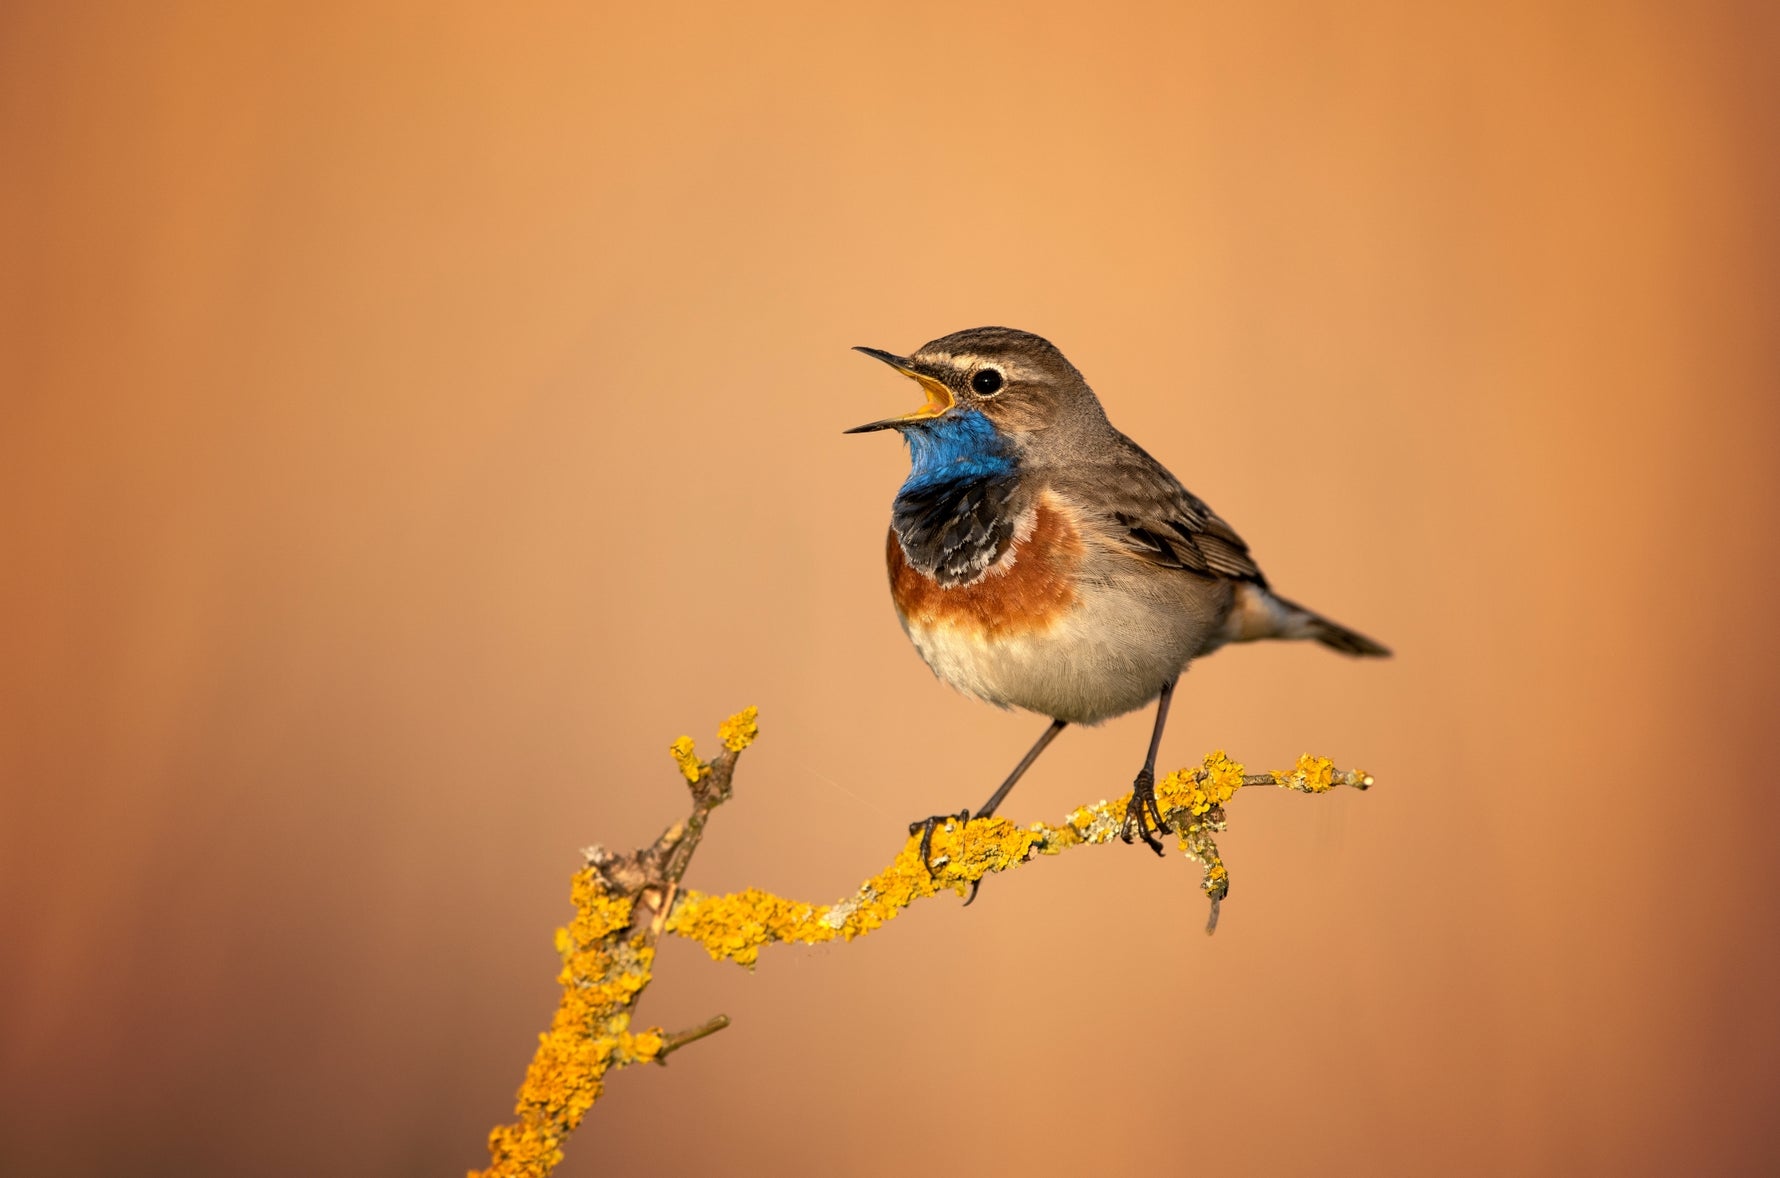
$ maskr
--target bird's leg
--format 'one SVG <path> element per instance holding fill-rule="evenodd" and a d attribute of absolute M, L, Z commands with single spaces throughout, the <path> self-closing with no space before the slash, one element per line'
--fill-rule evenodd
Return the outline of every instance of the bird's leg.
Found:
<path fill-rule="evenodd" d="M 1055 719 L 1010 774 L 976 813 L 977 818 L 990 817 L 1014 786 L 1061 730 L 1067 725 L 1067 721 Z M 910 824 L 908 833 L 912 836 L 918 830 L 922 832 L 922 840 L 919 851 L 921 860 L 931 876 L 933 869 L 931 857 L 931 843 L 934 829 L 937 825 L 954 819 L 966 824 L 973 816 L 967 810 L 954 815 L 936 815 Z M 975 898 L 977 886 L 974 882 L 966 904 Z"/>
<path fill-rule="evenodd" d="M 1137 835 L 1159 856 L 1164 853 L 1157 833 L 1166 828 L 1156 800 L 1154 788 L 1154 768 L 1176 680 L 1171 680 L 1161 689 L 1153 731 L 1145 763 L 1134 781 L 1133 792 L 1120 832 L 1121 839 L 1129 845 Z"/>
<path fill-rule="evenodd" d="M 1006 796 L 1049 744 L 1068 723 L 1063 720 L 1054 720 L 1010 774 L 978 811 L 975 816 L 980 819 L 992 816 Z M 971 882 L 970 889 L 962 906 L 968 906 L 976 899 L 981 883 L 980 879 Z"/>
<path fill-rule="evenodd" d="M 978 818 L 991 817 L 1007 795 L 1041 754 L 1069 722 L 1062 720 L 1053 720 L 1051 724 L 1004 781 L 974 815 Z"/>

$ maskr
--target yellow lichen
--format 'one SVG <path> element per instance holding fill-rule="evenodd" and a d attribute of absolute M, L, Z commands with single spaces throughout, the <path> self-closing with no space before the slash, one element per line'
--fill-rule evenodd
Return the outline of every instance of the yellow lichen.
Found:
<path fill-rule="evenodd" d="M 621 1037 L 620 1044 L 621 1052 L 628 1062 L 648 1062 L 656 1060 L 661 1054 L 666 1041 L 659 1027 L 646 1031 Z"/>
<path fill-rule="evenodd" d="M 562 999 L 528 1069 L 516 1102 L 516 1121 L 490 1132 L 488 1176 L 544 1178 L 562 1158 L 562 1145 L 600 1095 L 606 1074 L 614 1067 L 659 1061 L 690 1037 L 682 1035 L 671 1044 L 660 1028 L 632 1032 L 631 1011 L 650 980 L 656 950 L 646 921 L 637 921 L 633 898 L 611 893 L 599 872 L 590 867 L 577 872 L 571 885 L 575 917 L 555 934 Z M 884 925 L 913 903 L 943 891 L 966 894 L 972 882 L 1078 846 L 1118 839 L 1131 794 L 1074 809 L 1061 824 L 1034 823 L 1023 828 L 1003 818 L 945 822 L 933 830 L 930 866 L 921 861 L 918 835 L 910 838 L 887 867 L 837 904 L 819 905 L 793 901 L 753 888 L 722 896 L 681 890 L 660 929 L 701 944 L 712 957 L 752 967 L 766 944 L 849 941 Z M 1243 767 L 1219 750 L 1206 757 L 1200 767 L 1169 772 L 1156 786 L 1157 806 L 1185 852 L 1203 867 L 1202 889 L 1212 903 L 1212 921 L 1229 887 L 1229 874 L 1212 836 L 1226 828 L 1224 807 L 1245 784 L 1268 783 L 1302 792 L 1323 793 L 1339 784 L 1365 790 L 1373 778 L 1358 771 L 1338 771 L 1328 759 L 1303 755 L 1291 770 L 1245 778 Z M 718 733 L 726 748 L 738 753 L 757 736 L 756 711 L 750 707 L 724 722 Z M 671 751 L 686 780 L 696 783 L 711 769 L 697 758 L 690 738 L 681 737 Z"/>
<path fill-rule="evenodd" d="M 719 727 L 718 734 L 721 741 L 728 750 L 738 753 L 746 749 L 758 736 L 757 707 L 750 706 L 725 720 Z"/>
<path fill-rule="evenodd" d="M 1206 757 L 1201 768 L 1178 770 L 1168 774 L 1156 786 L 1158 806 L 1165 812 L 1172 807 L 1184 808 L 1191 817 L 1201 817 L 1228 802 L 1244 783 L 1243 766 L 1228 759 L 1221 749 Z"/>
<path fill-rule="evenodd" d="M 1223 750 L 1218 750 L 1204 758 L 1204 791 L 1211 802 L 1216 805 L 1226 804 L 1244 784 L 1244 767 L 1239 763 L 1229 760 Z"/>
<path fill-rule="evenodd" d="M 1293 769 L 1275 774 L 1282 786 L 1303 792 L 1316 793 L 1326 792 L 1336 784 L 1334 763 L 1329 759 L 1305 754 L 1299 757 Z"/>
<path fill-rule="evenodd" d="M 796 902 L 753 888 L 723 896 L 684 891 L 664 930 L 702 945 L 713 958 L 753 967 L 763 947 L 772 943 L 818 944 L 850 939 L 883 925 L 915 901 L 947 890 L 966 895 L 970 884 L 991 874 L 1015 869 L 1037 856 L 1057 854 L 1079 845 L 1102 843 L 1117 838 L 1130 794 L 1076 809 L 1059 825 L 1036 823 L 1022 828 L 1003 818 L 977 819 L 961 825 L 955 819 L 936 826 L 931 843 L 932 871 L 919 861 L 919 835 L 912 836 L 888 868 L 860 886 L 853 896 L 829 906 Z M 1245 783 L 1244 767 L 1219 751 L 1205 757 L 1202 767 L 1171 772 L 1156 787 L 1159 809 L 1179 834 L 1182 850 L 1205 868 L 1201 888 L 1216 902 L 1228 892 L 1228 873 L 1212 837 L 1226 825 L 1223 807 Z M 1274 784 L 1291 787 L 1295 772 L 1268 775 Z M 1303 758 L 1300 766 L 1328 765 L 1324 759 Z"/>
<path fill-rule="evenodd" d="M 649 982 L 655 950 L 625 938 L 632 917 L 633 899 L 609 894 L 591 867 L 576 873 L 571 890 L 577 914 L 568 926 L 555 931 L 555 946 L 564 966 L 557 977 L 563 993 L 549 1030 L 540 1035 L 538 1047 L 518 1094 L 515 1123 L 495 1128 L 487 1139 L 492 1165 L 482 1173 L 490 1178 L 539 1178 L 561 1161 L 560 1142 L 576 1127 L 602 1091 L 604 1074 L 610 1067 L 654 1059 L 663 1049 L 659 1031 L 629 1033 L 630 1007 Z"/>
<path fill-rule="evenodd" d="M 696 783 L 707 770 L 707 766 L 697 757 L 693 740 L 690 736 L 682 735 L 671 744 L 669 751 L 688 783 Z"/>

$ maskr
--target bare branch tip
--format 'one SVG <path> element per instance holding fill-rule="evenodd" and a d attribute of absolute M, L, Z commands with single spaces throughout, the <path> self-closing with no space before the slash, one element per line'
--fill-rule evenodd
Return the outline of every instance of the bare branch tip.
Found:
<path fill-rule="evenodd" d="M 664 1037 L 663 1045 L 655 1061 L 665 1065 L 668 1056 L 681 1048 L 717 1033 L 730 1025 L 731 1021 L 726 1014 L 718 1014 L 699 1026 L 669 1035 Z"/>

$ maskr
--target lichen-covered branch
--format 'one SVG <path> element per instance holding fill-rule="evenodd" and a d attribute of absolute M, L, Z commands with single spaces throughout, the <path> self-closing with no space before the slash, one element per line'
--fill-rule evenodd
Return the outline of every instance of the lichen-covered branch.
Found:
<path fill-rule="evenodd" d="M 656 1026 L 636 1033 L 630 1028 L 633 1008 L 650 981 L 656 942 L 679 896 L 679 884 L 702 837 L 710 812 L 729 797 L 736 758 L 756 736 L 755 709 L 749 708 L 726 721 L 719 731 L 725 751 L 709 764 L 697 760 L 690 737 L 681 737 L 670 749 L 689 785 L 694 805 L 690 816 L 666 830 L 652 845 L 622 857 L 595 846 L 586 851 L 586 864 L 572 879 L 575 920 L 556 934 L 562 997 L 548 1033 L 543 1033 L 517 1098 L 515 1122 L 493 1129 L 488 1141 L 492 1164 L 482 1173 L 489 1176 L 543 1176 L 562 1160 L 562 1145 L 601 1093 L 605 1074 L 613 1068 L 644 1062 L 664 1063 L 671 1051 L 719 1030 L 729 1021 L 720 1014 L 697 1028 L 671 1034 Z"/>
<path fill-rule="evenodd" d="M 547 1175 L 562 1158 L 562 1145 L 600 1095 L 605 1074 L 614 1068 L 642 1062 L 664 1063 L 671 1052 L 721 1029 L 729 1022 L 722 1014 L 688 1031 L 631 1030 L 632 1011 L 649 982 L 657 938 L 664 932 L 697 941 L 715 958 L 752 967 L 762 947 L 775 942 L 809 944 L 852 939 L 882 926 L 910 904 L 945 890 L 965 894 L 974 881 L 1079 847 L 1116 840 L 1131 794 L 1078 808 L 1060 823 L 1019 826 L 1001 817 L 946 824 L 934 832 L 931 870 L 919 860 L 919 837 L 911 837 L 890 865 L 841 902 L 823 906 L 790 900 L 756 889 L 715 897 L 679 886 L 713 809 L 729 798 L 736 759 L 757 734 L 755 708 L 727 719 L 718 732 L 725 750 L 709 763 L 699 760 L 690 737 L 675 740 L 670 751 L 692 791 L 693 812 L 650 845 L 623 857 L 594 846 L 571 886 L 577 916 L 556 936 L 563 996 L 549 1031 L 543 1034 L 519 1094 L 516 1121 L 491 1131 L 489 1178 Z M 1226 825 L 1225 806 L 1240 789 L 1265 786 L 1318 794 L 1339 786 L 1366 789 L 1373 779 L 1363 772 L 1338 770 L 1327 758 L 1303 756 L 1288 770 L 1251 774 L 1219 750 L 1197 767 L 1172 772 L 1156 784 L 1157 806 L 1184 853 L 1202 867 L 1201 887 L 1211 902 L 1207 932 L 1215 928 L 1220 903 L 1229 890 L 1229 875 L 1213 839 Z"/>

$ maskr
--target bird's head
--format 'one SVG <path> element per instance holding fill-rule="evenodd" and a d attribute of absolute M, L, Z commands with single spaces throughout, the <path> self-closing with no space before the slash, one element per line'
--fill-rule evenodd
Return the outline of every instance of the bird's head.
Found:
<path fill-rule="evenodd" d="M 848 434 L 896 428 L 918 453 L 921 438 L 934 432 L 982 431 L 987 426 L 1000 438 L 1024 450 L 1050 436 L 1059 440 L 1087 428 L 1106 426 L 1098 401 L 1078 370 L 1049 341 L 1030 333 L 1002 327 L 984 327 L 961 331 L 929 342 L 908 357 L 865 346 L 855 349 L 884 362 L 919 384 L 926 394 L 926 402 L 912 412 L 854 427 Z"/>

